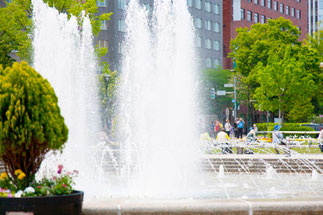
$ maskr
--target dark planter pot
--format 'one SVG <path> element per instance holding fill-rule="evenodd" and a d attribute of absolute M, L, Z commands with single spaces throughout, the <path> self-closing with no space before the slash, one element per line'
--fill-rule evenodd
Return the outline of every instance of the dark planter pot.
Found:
<path fill-rule="evenodd" d="M 56 196 L 34 197 L 10 198 L 0 197 L 0 215 L 16 214 L 14 212 L 23 212 L 27 215 L 81 215 L 82 211 L 82 207 L 84 192 L 80 191 L 75 191 L 71 194 L 67 195 Z"/>

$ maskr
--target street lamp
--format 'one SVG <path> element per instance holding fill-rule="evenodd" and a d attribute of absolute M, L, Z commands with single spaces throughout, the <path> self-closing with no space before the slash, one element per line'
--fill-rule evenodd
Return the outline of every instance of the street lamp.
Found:
<path fill-rule="evenodd" d="M 234 74 L 234 121 L 236 120 L 237 116 L 237 102 L 236 87 L 236 77 Z M 235 71 L 236 70 L 231 70 L 229 71 L 234 73 Z"/>

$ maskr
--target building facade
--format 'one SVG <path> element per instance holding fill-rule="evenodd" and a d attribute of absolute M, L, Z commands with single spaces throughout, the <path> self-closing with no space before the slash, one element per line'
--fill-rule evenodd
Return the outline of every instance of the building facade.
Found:
<path fill-rule="evenodd" d="M 230 50 L 230 41 L 235 38 L 237 34 L 235 30 L 240 27 L 249 27 L 253 24 L 258 23 L 266 23 L 270 19 L 275 19 L 281 17 L 291 20 L 294 25 L 298 26 L 301 32 L 300 40 L 305 39 L 308 32 L 308 1 L 304 0 L 227 0 L 223 2 L 223 39 L 224 37 L 223 46 L 223 67 L 226 69 L 232 69 L 233 67 L 232 60 L 227 57 Z"/>
<path fill-rule="evenodd" d="M 220 0 L 187 0 L 188 8 L 193 20 L 196 32 L 196 39 L 195 43 L 198 55 L 201 59 L 199 64 L 201 69 L 210 68 L 215 68 L 222 65 L 223 61 L 223 32 L 222 34 L 223 26 L 222 16 L 223 18 L 222 1 Z M 112 69 L 119 69 L 121 64 L 122 54 L 122 44 L 124 39 L 125 25 L 125 9 L 128 0 L 104 0 L 102 1 L 96 1 L 99 8 L 99 14 L 103 13 L 112 12 L 111 20 L 102 22 L 101 31 L 98 36 L 96 41 L 99 46 L 102 47 L 108 48 L 108 54 L 101 59 L 104 61 L 108 61 Z M 154 0 L 140 0 L 141 3 L 151 14 L 154 7 Z"/>
<path fill-rule="evenodd" d="M 313 35 L 313 33 L 318 31 L 318 30 L 323 28 L 323 0 L 308 0 L 308 23 L 308 33 L 309 35 Z"/>

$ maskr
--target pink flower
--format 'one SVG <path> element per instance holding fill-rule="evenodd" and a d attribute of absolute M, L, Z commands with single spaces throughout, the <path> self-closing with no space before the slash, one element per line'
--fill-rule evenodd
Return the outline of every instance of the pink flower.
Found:
<path fill-rule="evenodd" d="M 65 184 L 61 185 L 65 188 L 66 188 L 66 185 Z"/>
<path fill-rule="evenodd" d="M 58 172 L 56 173 L 61 174 L 63 167 L 63 165 L 58 165 Z"/>
<path fill-rule="evenodd" d="M 56 178 L 57 177 L 53 176 L 53 180 L 56 180 Z"/>
<path fill-rule="evenodd" d="M 12 197 L 14 196 L 10 193 L 9 192 L 8 197 Z"/>

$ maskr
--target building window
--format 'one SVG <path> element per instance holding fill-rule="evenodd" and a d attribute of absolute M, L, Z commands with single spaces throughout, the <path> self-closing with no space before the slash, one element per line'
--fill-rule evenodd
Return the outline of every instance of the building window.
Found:
<path fill-rule="evenodd" d="M 272 0 L 267 0 L 267 5 L 269 9 L 272 9 Z"/>
<path fill-rule="evenodd" d="M 97 0 L 96 2 L 98 7 L 107 7 L 107 0 Z"/>
<path fill-rule="evenodd" d="M 256 4 L 259 4 L 259 0 L 254 0 L 255 5 Z"/>
<path fill-rule="evenodd" d="M 265 0 L 261 0 L 261 6 L 265 7 Z"/>
<path fill-rule="evenodd" d="M 257 23 L 259 22 L 259 14 L 258 13 L 254 13 L 254 22 Z"/>
<path fill-rule="evenodd" d="M 218 33 L 219 31 L 220 33 L 220 27 L 219 23 L 213 23 L 213 31 Z"/>
<path fill-rule="evenodd" d="M 211 58 L 205 58 L 205 65 L 207 68 L 211 68 L 212 64 Z"/>
<path fill-rule="evenodd" d="M 291 16 L 294 17 L 295 17 L 295 8 L 291 8 Z"/>
<path fill-rule="evenodd" d="M 124 9 L 126 5 L 126 4 L 125 0 L 118 0 L 118 9 Z"/>
<path fill-rule="evenodd" d="M 280 3 L 280 13 L 284 13 L 284 4 Z"/>
<path fill-rule="evenodd" d="M 248 2 L 252 2 L 252 0 L 248 0 Z"/>
<path fill-rule="evenodd" d="M 209 20 L 205 20 L 205 30 L 207 30 L 211 31 L 212 29 L 212 22 Z"/>
<path fill-rule="evenodd" d="M 202 46 L 202 37 L 197 37 L 196 42 L 197 47 L 201 48 Z"/>
<path fill-rule="evenodd" d="M 220 64 L 220 63 L 219 59 L 214 59 L 213 64 L 213 68 L 217 68 Z"/>
<path fill-rule="evenodd" d="M 215 40 L 214 42 L 213 40 L 213 49 L 217 51 L 221 50 L 220 49 L 220 45 L 219 41 Z"/>
<path fill-rule="evenodd" d="M 201 30 L 202 26 L 202 19 L 200 18 L 196 18 L 195 20 L 195 24 L 196 28 L 200 28 Z"/>
<path fill-rule="evenodd" d="M 195 7 L 198 9 L 202 9 L 202 0 L 195 0 Z"/>
<path fill-rule="evenodd" d="M 212 6 L 211 2 L 207 2 L 206 0 L 205 5 L 205 11 L 208 12 L 212 12 Z"/>
<path fill-rule="evenodd" d="M 252 20 L 252 12 L 251 11 L 247 11 L 247 21 L 251 22 Z"/>
<path fill-rule="evenodd" d="M 266 21 L 266 19 L 264 15 L 261 15 L 261 24 L 264 24 Z"/>
<path fill-rule="evenodd" d="M 106 40 L 99 40 L 98 43 L 99 47 L 102 48 L 108 48 L 108 41 Z"/>
<path fill-rule="evenodd" d="M 103 30 L 107 30 L 108 26 L 107 24 L 107 20 L 102 20 L 101 23 L 100 29 Z"/>
<path fill-rule="evenodd" d="M 290 15 L 290 10 L 289 6 L 286 5 L 285 7 L 285 11 L 286 15 Z"/>
<path fill-rule="evenodd" d="M 207 49 L 211 49 L 212 48 L 211 45 L 212 47 L 211 40 L 210 39 L 205 39 L 205 48 Z"/>
<path fill-rule="evenodd" d="M 241 20 L 245 20 L 245 9 L 241 8 Z"/>
<path fill-rule="evenodd" d="M 193 0 L 187 0 L 187 4 L 189 7 L 193 7 Z"/>
<path fill-rule="evenodd" d="M 301 19 L 301 11 L 299 10 L 297 10 L 297 19 Z"/>
<path fill-rule="evenodd" d="M 118 21 L 118 31 L 123 32 L 125 32 L 125 21 L 120 19 Z"/>
<path fill-rule="evenodd" d="M 278 4 L 275 0 L 274 2 L 274 10 L 277 11 L 278 11 Z"/>
<path fill-rule="evenodd" d="M 220 8 L 219 4 L 214 4 L 213 7 L 215 15 L 216 14 L 220 14 Z"/>

